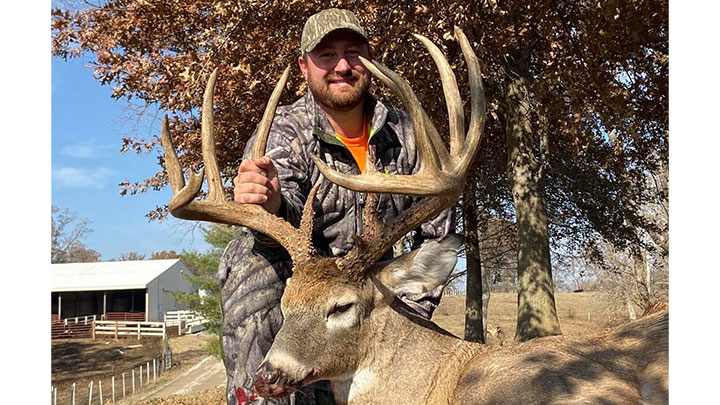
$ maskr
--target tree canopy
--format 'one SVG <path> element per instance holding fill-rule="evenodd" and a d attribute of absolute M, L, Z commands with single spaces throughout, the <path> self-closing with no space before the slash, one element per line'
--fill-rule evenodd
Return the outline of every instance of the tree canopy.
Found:
<path fill-rule="evenodd" d="M 635 190 L 644 170 L 653 170 L 667 160 L 668 11 L 667 1 L 508 1 L 381 2 L 377 1 L 135 1 L 115 0 L 76 10 L 56 8 L 52 13 L 53 53 L 66 58 L 91 53 L 95 78 L 112 87 L 114 98 L 135 99 L 156 105 L 170 115 L 174 145 L 184 152 L 180 157 L 184 167 L 200 165 L 198 108 L 208 75 L 216 66 L 220 71 L 215 100 L 218 158 L 227 180 L 237 168 L 244 144 L 257 124 L 273 86 L 283 69 L 291 64 L 294 72 L 282 100 L 287 104 L 305 91 L 296 63 L 300 35 L 305 18 L 324 7 L 337 6 L 354 10 L 367 29 L 376 58 L 405 77 L 411 84 L 436 125 L 446 127 L 445 105 L 434 102 L 441 92 L 438 76 L 423 47 L 409 35 L 416 32 L 427 36 L 442 48 L 463 84 L 464 62 L 451 34 L 454 25 L 461 27 L 475 46 L 486 83 L 490 116 L 477 161 L 483 168 L 482 200 L 487 203 L 507 197 L 507 186 L 502 179 L 507 164 L 503 113 L 499 105 L 504 82 L 519 74 L 527 74 L 532 124 L 536 129 L 535 149 L 547 151 L 549 205 L 555 234 L 580 231 L 584 227 L 601 230 L 606 237 L 623 239 L 623 219 L 634 212 L 617 195 Z M 161 169 L 146 179 L 125 181 L 122 194 L 165 187 L 167 181 Z M 123 152 L 156 153 L 162 164 L 157 139 L 123 138 Z M 376 92 L 392 99 L 388 91 L 382 87 Z M 157 218 L 164 212 L 160 206 L 150 217 Z M 619 141 L 613 145 L 608 138 L 611 131 Z M 628 179 L 620 181 L 618 173 L 631 173 Z M 547 134 L 547 145 L 540 145 L 541 134 Z"/>
<path fill-rule="evenodd" d="M 228 183 L 237 171 L 244 145 L 259 121 L 274 84 L 286 66 L 294 66 L 281 103 L 290 103 L 306 91 L 297 63 L 301 31 L 306 18 L 325 7 L 342 7 L 354 11 L 368 32 L 374 57 L 407 79 L 441 134 L 447 127 L 446 107 L 437 101 L 442 92 L 438 74 L 424 47 L 409 34 L 421 33 L 439 46 L 456 72 L 467 111 L 466 66 L 452 32 L 455 25 L 465 32 L 480 60 L 488 105 L 488 119 L 470 180 L 477 183 L 474 197 L 482 228 L 489 229 L 490 219 L 515 221 L 517 215 L 511 180 L 512 159 L 523 153 L 544 197 L 551 247 L 581 251 L 601 239 L 620 249 L 647 245 L 644 235 L 666 235 L 667 227 L 646 215 L 641 207 L 667 204 L 666 188 L 647 187 L 648 176 L 666 178 L 668 153 L 668 0 L 570 0 L 548 1 L 511 0 L 409 1 L 280 0 L 248 1 L 111 0 L 77 9 L 57 8 L 52 11 L 53 54 L 65 59 L 90 54 L 96 79 L 113 88 L 113 97 L 153 105 L 169 114 L 172 137 L 184 168 L 201 166 L 199 109 L 205 84 L 213 68 L 219 70 L 214 106 L 218 162 Z M 155 153 L 161 166 L 146 179 L 128 179 L 121 187 L 124 195 L 167 186 L 158 137 L 146 139 L 130 135 L 123 139 L 122 152 Z M 514 149 L 508 132 L 511 125 L 522 125 L 522 151 Z M 394 96 L 376 81 L 371 91 L 396 103 Z M 162 219 L 166 207 L 156 207 L 148 217 Z M 511 104 L 523 103 L 522 110 L 511 110 Z"/>

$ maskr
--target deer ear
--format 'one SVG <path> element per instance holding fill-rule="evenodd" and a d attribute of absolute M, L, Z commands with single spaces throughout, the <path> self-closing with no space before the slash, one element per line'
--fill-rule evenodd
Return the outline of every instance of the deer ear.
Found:
<path fill-rule="evenodd" d="M 375 279 L 395 296 L 406 294 L 416 294 L 431 290 L 444 283 L 456 264 L 458 250 L 463 242 L 463 236 L 456 234 L 451 234 L 440 240 L 425 241 L 419 249 L 394 259 L 378 263 L 371 270 L 369 274 L 373 274 Z"/>

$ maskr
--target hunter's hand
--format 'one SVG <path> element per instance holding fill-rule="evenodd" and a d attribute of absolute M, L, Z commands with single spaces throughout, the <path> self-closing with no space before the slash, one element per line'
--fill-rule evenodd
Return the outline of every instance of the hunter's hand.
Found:
<path fill-rule="evenodd" d="M 243 203 L 260 204 L 269 212 L 273 214 L 277 214 L 279 210 L 281 201 L 280 186 L 276 170 L 269 157 L 265 156 L 254 160 L 250 158 L 242 161 L 239 168 L 238 175 L 233 179 L 234 187 L 234 195 L 233 200 L 238 203 Z"/>

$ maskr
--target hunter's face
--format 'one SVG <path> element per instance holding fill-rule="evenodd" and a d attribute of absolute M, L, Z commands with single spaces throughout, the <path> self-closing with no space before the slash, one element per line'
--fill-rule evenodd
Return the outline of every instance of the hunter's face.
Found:
<path fill-rule="evenodd" d="M 325 106 L 338 111 L 348 111 L 362 102 L 370 84 L 370 73 L 360 61 L 359 55 L 371 60 L 369 47 L 363 38 L 351 31 L 337 30 L 327 35 L 311 52 L 307 53 L 305 58 L 300 57 L 299 62 L 301 70 L 316 101 Z"/>

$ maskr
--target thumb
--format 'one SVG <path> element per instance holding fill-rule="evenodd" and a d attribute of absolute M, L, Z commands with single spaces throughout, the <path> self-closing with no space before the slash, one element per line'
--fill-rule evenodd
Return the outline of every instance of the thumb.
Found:
<path fill-rule="evenodd" d="M 277 171 L 271 160 L 268 156 L 264 156 L 257 160 L 256 164 L 266 172 L 266 177 L 271 179 L 277 176 Z"/>

